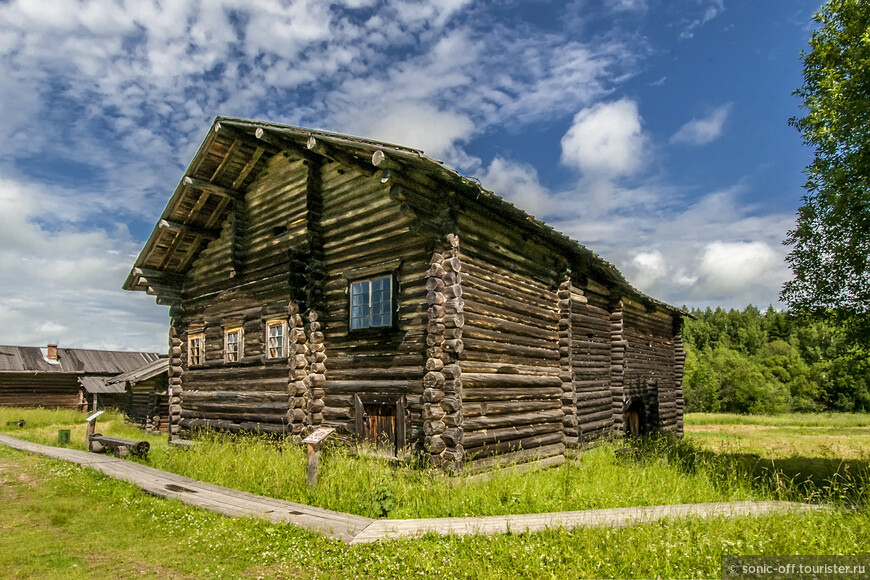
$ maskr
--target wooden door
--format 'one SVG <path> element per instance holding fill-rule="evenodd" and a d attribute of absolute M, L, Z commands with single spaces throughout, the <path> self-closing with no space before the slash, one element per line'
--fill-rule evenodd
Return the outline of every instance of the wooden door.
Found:
<path fill-rule="evenodd" d="M 363 405 L 364 432 L 363 437 L 364 442 L 392 456 L 396 455 L 397 445 L 397 419 L 396 412 L 398 407 L 394 404 L 372 403 Z"/>
<path fill-rule="evenodd" d="M 644 406 L 640 401 L 636 400 L 630 404 L 624 415 L 625 426 L 628 435 L 637 437 L 643 435 L 646 430 L 646 415 Z"/>

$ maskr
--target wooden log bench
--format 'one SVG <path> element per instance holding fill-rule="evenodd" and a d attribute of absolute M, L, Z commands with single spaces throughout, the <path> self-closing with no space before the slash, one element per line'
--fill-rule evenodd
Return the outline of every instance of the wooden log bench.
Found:
<path fill-rule="evenodd" d="M 104 411 L 98 411 L 86 419 L 87 423 L 87 429 L 86 433 L 89 451 L 95 453 L 103 453 L 110 451 L 118 457 L 124 457 L 131 454 L 146 459 L 151 445 L 146 441 L 138 441 L 115 437 L 109 437 L 95 432 L 96 420 Z"/>
<path fill-rule="evenodd" d="M 89 451 L 96 453 L 102 453 L 110 451 L 118 457 L 124 457 L 131 454 L 146 459 L 151 445 L 146 441 L 138 441 L 114 437 L 103 436 L 102 434 L 96 433 L 89 437 Z"/>

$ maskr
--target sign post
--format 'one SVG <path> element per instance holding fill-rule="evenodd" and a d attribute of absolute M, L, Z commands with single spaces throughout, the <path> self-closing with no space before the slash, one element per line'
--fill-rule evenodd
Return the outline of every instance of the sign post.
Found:
<path fill-rule="evenodd" d="M 311 487 L 315 486 L 317 482 L 320 443 L 336 430 L 331 427 L 318 427 L 302 441 L 308 444 L 307 479 L 307 485 Z"/>
<path fill-rule="evenodd" d="M 86 418 L 87 425 L 86 436 L 86 442 L 90 444 L 91 437 L 94 436 L 96 419 L 106 411 L 101 410 Z"/>

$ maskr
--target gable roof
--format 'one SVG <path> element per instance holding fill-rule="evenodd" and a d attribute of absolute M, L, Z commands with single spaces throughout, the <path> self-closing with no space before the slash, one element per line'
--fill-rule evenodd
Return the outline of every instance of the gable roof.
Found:
<path fill-rule="evenodd" d="M 598 278 L 606 281 L 623 293 L 675 313 L 687 314 L 680 309 L 650 297 L 635 289 L 614 266 L 584 246 L 436 160 L 428 157 L 420 150 L 352 136 L 259 121 L 225 117 L 217 117 L 178 185 L 123 285 L 125 290 L 139 290 L 157 296 L 177 293 L 177 283 L 205 246 L 219 235 L 221 226 L 236 199 L 243 199 L 246 188 L 274 155 L 289 152 L 303 159 L 318 155 L 350 166 L 359 171 L 370 174 L 412 171 L 451 189 L 480 208 L 509 222 L 512 226 L 529 232 L 556 246 Z"/>
<path fill-rule="evenodd" d="M 159 357 L 159 353 L 96 350 L 92 349 L 58 348 L 57 361 L 51 362 L 44 356 L 42 348 L 38 347 L 0 345 L 0 372 L 31 372 L 115 375 L 135 369 Z"/>

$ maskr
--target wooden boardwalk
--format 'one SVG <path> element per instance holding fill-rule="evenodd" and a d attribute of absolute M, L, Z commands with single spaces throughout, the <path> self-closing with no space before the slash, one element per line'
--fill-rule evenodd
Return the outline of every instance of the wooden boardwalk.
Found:
<path fill-rule="evenodd" d="M 775 501 L 745 502 L 728 502 L 619 508 L 521 515 L 395 520 L 377 520 L 257 495 L 203 482 L 113 457 L 77 450 L 41 445 L 0 434 L 0 443 L 19 450 L 40 454 L 91 468 L 135 485 L 155 496 L 174 499 L 228 516 L 246 516 L 262 518 L 277 523 L 289 523 L 350 544 L 366 543 L 384 539 L 413 538 L 432 532 L 442 535 L 453 534 L 461 535 L 533 532 L 548 528 L 601 527 L 619 527 L 648 523 L 667 518 L 700 517 L 704 518 L 761 515 L 778 512 L 824 509 L 820 506 Z"/>

